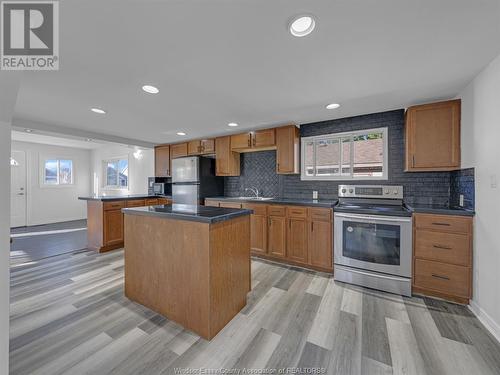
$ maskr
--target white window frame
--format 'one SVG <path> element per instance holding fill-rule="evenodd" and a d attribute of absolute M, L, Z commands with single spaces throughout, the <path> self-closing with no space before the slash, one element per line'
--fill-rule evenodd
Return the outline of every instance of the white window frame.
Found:
<path fill-rule="evenodd" d="M 339 133 L 335 133 L 306 137 L 301 137 L 301 180 L 326 180 L 347 181 L 358 180 L 356 181 L 367 180 L 373 181 L 376 180 L 382 181 L 388 179 L 388 129 L 386 126 L 381 128 L 377 128 L 365 129 L 356 131 Z M 313 141 L 315 145 L 317 141 L 323 140 L 323 141 L 335 139 L 339 140 L 340 144 L 344 138 L 351 138 L 350 161 L 351 159 L 351 171 L 349 176 L 343 175 L 342 174 L 334 176 L 310 176 L 306 175 L 305 156 L 305 147 L 306 143 Z M 382 176 L 353 176 L 353 169 L 354 165 L 353 161 L 354 155 L 354 150 L 352 138 L 358 135 L 365 134 L 368 133 L 383 133 L 383 157 Z M 340 167 L 340 173 L 342 173 L 343 155 L 342 148 L 340 148 L 340 159 L 339 163 Z M 316 146 L 314 146 L 313 155 L 313 164 L 316 171 Z"/>
<path fill-rule="evenodd" d="M 107 190 L 128 191 L 130 188 L 130 160 L 128 155 L 124 156 L 114 157 L 102 159 L 101 163 L 102 175 L 102 189 Z M 121 160 L 127 160 L 127 165 L 128 171 L 127 186 L 123 187 L 116 185 L 107 185 L 107 167 L 106 167 L 109 162 L 117 162 Z"/>
<path fill-rule="evenodd" d="M 62 188 L 73 187 L 75 184 L 75 162 L 72 158 L 68 157 L 52 157 L 40 156 L 40 187 L 45 188 Z M 71 183 L 67 184 L 63 184 L 59 183 L 59 166 L 61 160 L 71 161 Z M 48 160 L 57 160 L 57 183 L 53 184 L 46 183 L 45 165 Z"/>

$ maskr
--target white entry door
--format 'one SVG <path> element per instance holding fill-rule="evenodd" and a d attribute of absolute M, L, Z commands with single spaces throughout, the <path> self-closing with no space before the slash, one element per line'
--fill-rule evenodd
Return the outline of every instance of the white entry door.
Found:
<path fill-rule="evenodd" d="M 26 155 L 24 151 L 13 151 L 11 153 L 11 227 L 15 227 L 26 226 Z"/>

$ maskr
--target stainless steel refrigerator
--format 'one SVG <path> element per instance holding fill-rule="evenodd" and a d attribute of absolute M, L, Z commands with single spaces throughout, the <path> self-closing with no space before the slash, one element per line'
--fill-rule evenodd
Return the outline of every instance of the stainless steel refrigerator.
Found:
<path fill-rule="evenodd" d="M 215 174 L 215 158 L 194 156 L 178 158 L 172 160 L 172 196 L 173 204 L 196 205 L 203 204 L 206 197 L 220 196 L 224 195 L 224 182 L 223 177 L 217 177 Z"/>

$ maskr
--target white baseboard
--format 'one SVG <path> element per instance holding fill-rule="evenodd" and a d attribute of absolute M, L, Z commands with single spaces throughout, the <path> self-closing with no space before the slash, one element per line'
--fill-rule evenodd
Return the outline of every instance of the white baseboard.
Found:
<path fill-rule="evenodd" d="M 79 216 L 80 217 L 73 217 L 55 218 L 39 221 L 30 222 L 26 225 L 29 226 L 34 226 L 52 224 L 60 223 L 70 221 L 84 220 L 88 218 L 87 217 L 83 217 Z"/>
<path fill-rule="evenodd" d="M 500 342 L 500 325 L 487 314 L 476 302 L 471 300 L 470 303 L 469 308 L 473 313 L 491 334 L 495 337 L 498 342 Z"/>

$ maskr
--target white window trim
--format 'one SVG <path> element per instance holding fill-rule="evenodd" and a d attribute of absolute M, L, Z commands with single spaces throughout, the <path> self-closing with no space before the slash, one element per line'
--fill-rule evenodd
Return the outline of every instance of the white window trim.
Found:
<path fill-rule="evenodd" d="M 301 180 L 330 181 L 361 181 L 365 180 L 370 181 L 379 181 L 388 180 L 388 127 L 382 127 L 380 128 L 372 128 L 349 132 L 335 133 L 306 137 L 301 137 Z M 307 142 L 320 140 L 337 139 L 345 138 L 367 133 L 368 132 L 379 132 L 383 133 L 383 147 L 384 151 L 383 160 L 383 167 L 382 176 L 375 176 L 371 177 L 367 176 L 347 176 L 343 175 L 331 176 L 306 176 L 305 159 L 305 146 Z M 339 157 L 341 157 L 340 164 L 340 173 L 342 173 L 342 151 Z M 351 147 L 351 160 L 353 159 L 354 147 Z M 313 162 L 315 166 L 316 153 L 314 151 L 313 156 L 314 160 Z"/>
<path fill-rule="evenodd" d="M 56 157 L 43 155 L 39 155 L 39 176 L 40 188 L 58 189 L 65 188 L 73 188 L 76 184 L 76 177 L 75 172 L 76 168 L 75 166 L 75 162 L 74 158 L 61 156 Z M 70 184 L 49 184 L 45 183 L 45 164 L 47 160 L 70 160 L 72 163 L 72 180 Z"/>
<path fill-rule="evenodd" d="M 101 160 L 101 166 L 102 186 L 102 190 L 107 191 L 120 191 L 122 192 L 130 190 L 130 159 L 128 154 L 123 156 L 105 158 Z M 128 166 L 128 171 L 129 173 L 127 181 L 127 187 L 120 187 L 112 185 L 106 185 L 107 180 L 107 176 L 105 168 L 105 164 L 112 161 L 116 161 L 118 160 L 127 160 Z"/>

